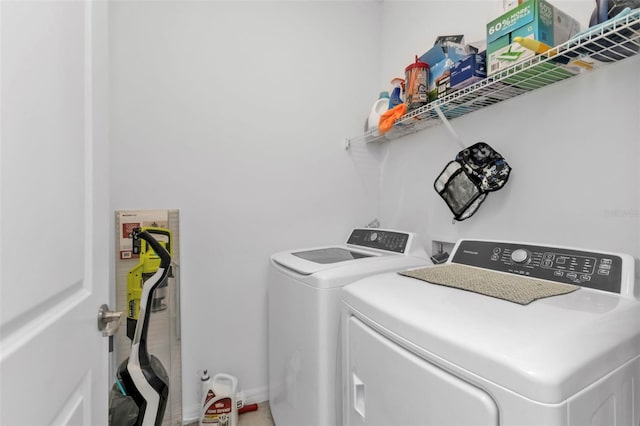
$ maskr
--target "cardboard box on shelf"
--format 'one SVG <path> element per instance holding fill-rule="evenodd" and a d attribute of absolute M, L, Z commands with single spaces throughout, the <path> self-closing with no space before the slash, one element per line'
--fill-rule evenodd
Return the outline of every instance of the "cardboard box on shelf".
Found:
<path fill-rule="evenodd" d="M 466 47 L 461 44 L 463 36 L 439 36 L 433 47 L 421 56 L 419 60 L 429 65 L 429 85 L 428 90 L 430 102 L 444 95 L 449 91 L 450 83 L 450 70 L 454 63 L 464 58 L 469 53 Z M 455 37 L 455 43 L 449 40 Z"/>
<path fill-rule="evenodd" d="M 565 42 L 578 32 L 580 28 L 578 21 L 560 10 L 545 0 L 528 0 L 487 24 L 487 76 L 503 70 L 517 63 L 534 56 L 534 52 L 513 41 L 514 37 L 531 38 L 542 42 L 550 46 L 555 46 Z"/>
<path fill-rule="evenodd" d="M 517 7 L 527 0 L 503 0 L 502 10 L 504 14 L 508 11 Z"/>
<path fill-rule="evenodd" d="M 457 90 L 477 82 L 486 77 L 486 52 L 477 53 L 471 54 L 457 62 L 453 66 L 450 71 L 450 85 L 452 90 Z"/>

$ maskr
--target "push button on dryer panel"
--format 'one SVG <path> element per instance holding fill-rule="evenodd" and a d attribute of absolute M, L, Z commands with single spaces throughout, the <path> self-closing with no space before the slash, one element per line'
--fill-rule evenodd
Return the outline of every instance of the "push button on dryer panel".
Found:
<path fill-rule="evenodd" d="M 521 249 L 517 249 L 512 252 L 511 256 L 511 260 L 514 262 L 518 263 L 522 263 L 526 262 L 529 258 L 529 253 L 527 250 Z"/>

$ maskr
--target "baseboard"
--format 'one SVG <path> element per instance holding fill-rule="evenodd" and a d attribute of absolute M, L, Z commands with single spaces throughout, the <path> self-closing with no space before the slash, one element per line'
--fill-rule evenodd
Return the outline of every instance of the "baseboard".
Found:
<path fill-rule="evenodd" d="M 265 386 L 257 388 L 242 390 L 245 397 L 245 404 L 261 403 L 268 400 L 268 386 Z M 198 422 L 200 418 L 200 402 L 183 407 L 183 424 L 186 425 L 194 422 Z"/>
<path fill-rule="evenodd" d="M 245 390 L 241 390 L 245 393 L 245 404 L 262 403 L 260 402 L 268 401 L 269 396 L 268 393 L 268 386 L 262 386 L 262 387 Z"/>

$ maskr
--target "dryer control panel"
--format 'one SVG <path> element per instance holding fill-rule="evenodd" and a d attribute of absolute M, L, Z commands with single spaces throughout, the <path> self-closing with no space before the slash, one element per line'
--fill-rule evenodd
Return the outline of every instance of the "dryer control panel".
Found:
<path fill-rule="evenodd" d="M 622 259 L 617 255 L 554 247 L 490 241 L 462 240 L 458 245 L 452 257 L 452 262 L 482 268 L 563 283 L 573 284 L 615 293 L 621 293 L 622 267 Z"/>
<path fill-rule="evenodd" d="M 347 244 L 355 245 L 374 249 L 383 250 L 399 253 L 404 253 L 409 244 L 410 234 L 402 232 L 378 229 L 374 228 L 366 228 L 362 229 L 354 229 L 347 241 Z"/>

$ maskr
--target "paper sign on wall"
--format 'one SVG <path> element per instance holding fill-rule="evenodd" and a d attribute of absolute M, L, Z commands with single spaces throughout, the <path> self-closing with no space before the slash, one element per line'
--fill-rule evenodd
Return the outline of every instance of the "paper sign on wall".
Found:
<path fill-rule="evenodd" d="M 133 259 L 138 258 L 138 255 L 134 255 L 132 249 L 132 240 L 130 237 L 132 230 L 137 227 L 153 227 L 168 228 L 168 210 L 145 210 L 141 211 L 121 211 L 117 212 L 117 222 L 119 230 L 119 247 L 118 251 L 120 259 Z"/>

